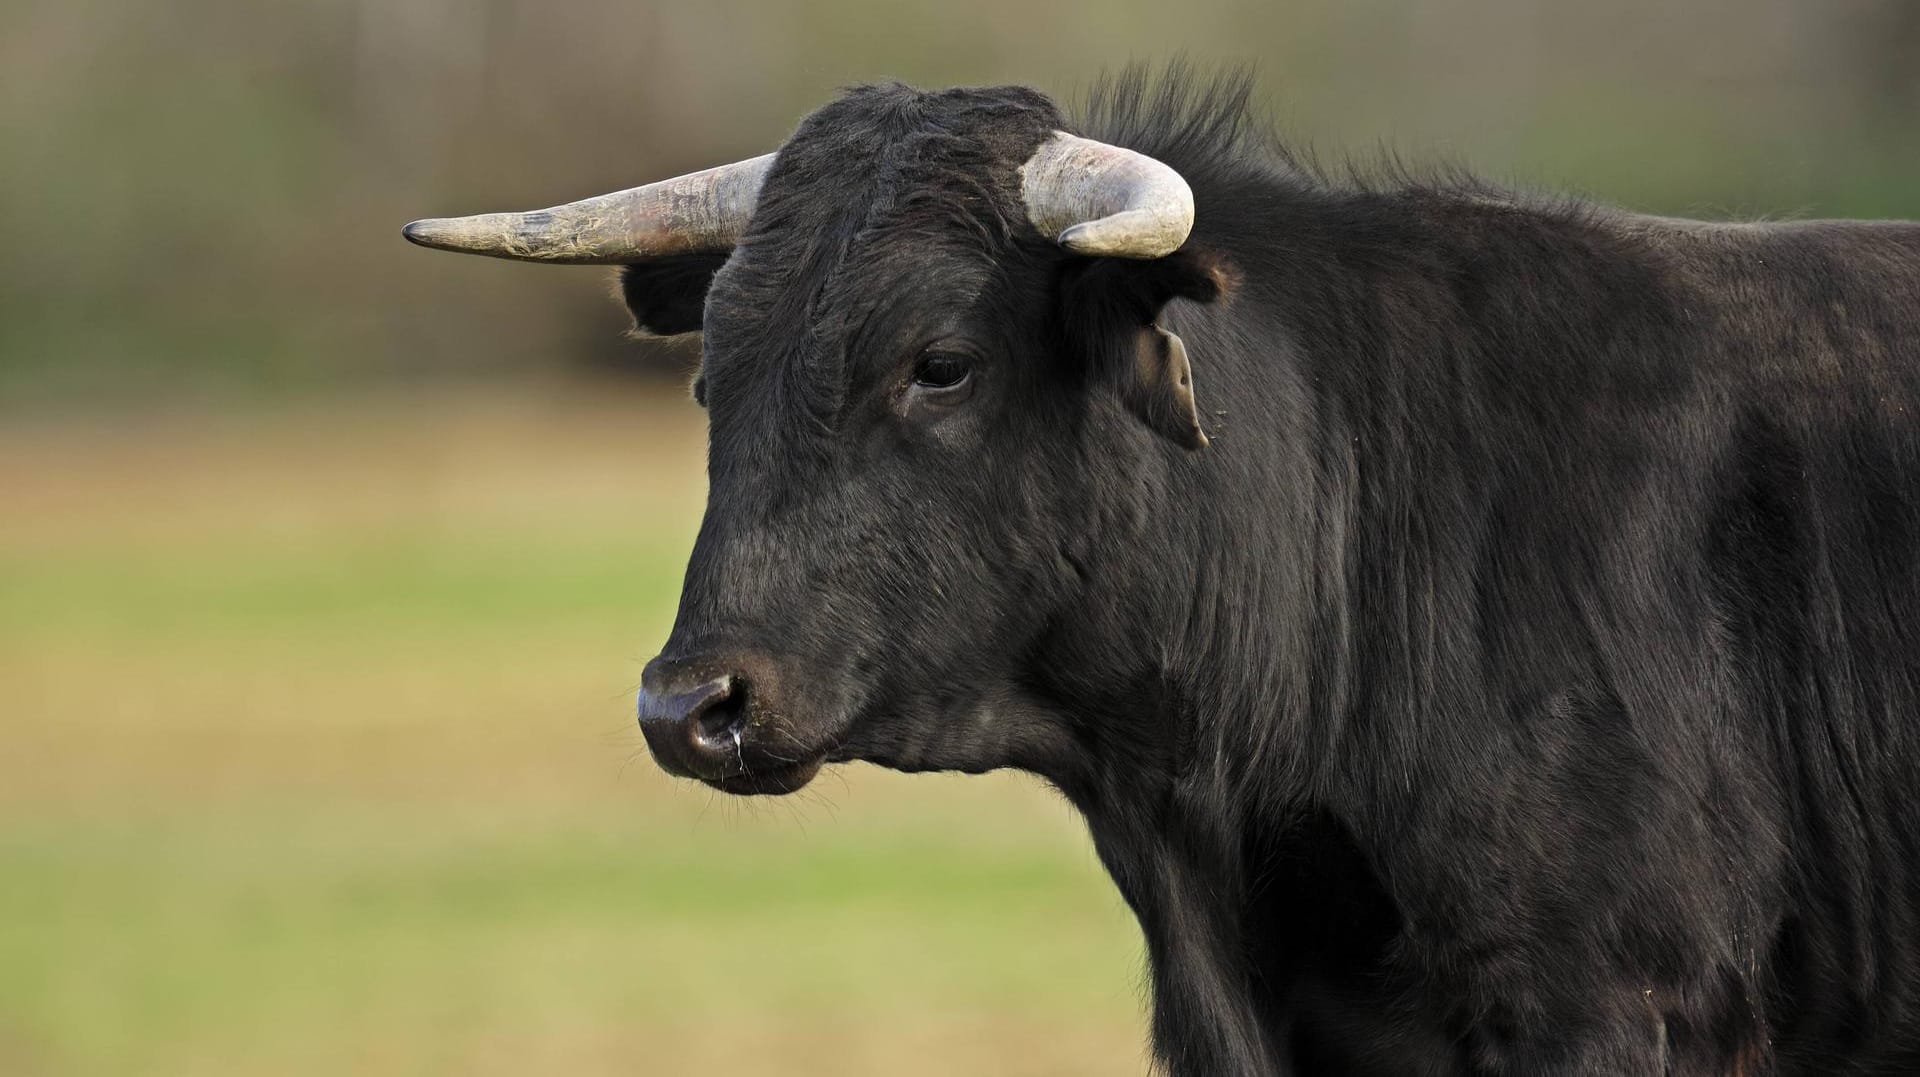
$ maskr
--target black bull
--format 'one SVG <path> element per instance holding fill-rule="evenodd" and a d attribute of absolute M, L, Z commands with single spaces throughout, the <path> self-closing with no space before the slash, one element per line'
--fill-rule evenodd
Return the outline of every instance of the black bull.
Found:
<path fill-rule="evenodd" d="M 623 291 L 642 329 L 706 333 L 697 394 L 710 412 L 710 499 L 670 640 L 645 673 L 642 726 L 661 766 L 733 792 L 787 792 L 828 763 L 859 759 L 908 770 L 1022 768 L 1045 777 L 1079 808 L 1150 946 L 1156 1054 L 1173 1074 L 1803 1074 L 1920 1073 L 1920 225 L 1895 223 L 1717 224 L 1661 219 L 1450 180 L 1331 181 L 1248 124 L 1245 85 L 1121 80 L 1076 130 L 1170 164 L 1192 187 L 1192 235 L 1164 258 L 1081 257 L 1038 232 L 1020 210 L 1021 165 L 1064 119 L 1033 91 L 858 88 L 806 119 L 772 164 L 737 248 L 628 259 Z"/>

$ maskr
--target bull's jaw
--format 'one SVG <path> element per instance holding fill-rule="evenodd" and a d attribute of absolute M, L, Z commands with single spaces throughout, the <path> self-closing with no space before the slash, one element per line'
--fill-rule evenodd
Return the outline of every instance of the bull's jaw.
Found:
<path fill-rule="evenodd" d="M 997 688 L 975 699 L 901 708 L 855 722 L 841 745 L 828 755 L 828 762 L 862 761 L 904 772 L 959 772 L 976 774 L 1006 768 L 1022 769 L 1051 777 L 1072 746 L 1061 711 L 1014 688 Z"/>

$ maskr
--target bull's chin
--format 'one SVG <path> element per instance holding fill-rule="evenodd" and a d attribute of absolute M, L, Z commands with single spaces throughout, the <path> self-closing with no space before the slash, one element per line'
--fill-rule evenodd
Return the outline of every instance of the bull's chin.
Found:
<path fill-rule="evenodd" d="M 785 795 L 796 791 L 807 785 L 821 769 L 826 759 L 821 757 L 768 769 L 758 769 L 714 779 L 699 779 L 706 784 L 723 792 L 736 795 Z"/>

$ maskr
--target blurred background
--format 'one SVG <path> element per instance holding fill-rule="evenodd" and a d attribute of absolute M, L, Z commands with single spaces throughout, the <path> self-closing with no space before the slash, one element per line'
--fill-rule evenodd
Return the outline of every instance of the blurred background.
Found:
<path fill-rule="evenodd" d="M 663 778 L 647 759 L 629 710 L 640 667 L 664 636 L 703 497 L 701 413 L 684 397 L 690 350 L 626 340 L 605 269 L 532 267 L 414 250 L 397 233 L 410 217 L 541 206 L 766 151 L 841 84 L 890 76 L 921 84 L 1023 81 L 1071 99 L 1105 67 L 1184 52 L 1201 65 L 1253 63 L 1280 127 L 1323 151 L 1466 163 L 1492 178 L 1688 216 L 1920 216 L 1920 5 L 1909 0 L 1313 1 L 1236 3 L 566 0 L 3 1 L 0 5 L 0 947 L 0 1074 L 1125 1073 L 1144 1069 L 1140 940 L 1074 818 L 1030 779 L 903 777 L 847 767 L 789 800 L 738 802 Z"/>

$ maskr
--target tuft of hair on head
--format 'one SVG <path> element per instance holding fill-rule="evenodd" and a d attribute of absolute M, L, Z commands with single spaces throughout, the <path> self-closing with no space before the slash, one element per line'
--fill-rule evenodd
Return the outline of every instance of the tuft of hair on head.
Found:
<path fill-rule="evenodd" d="M 1159 66 L 1137 62 L 1099 76 L 1087 92 L 1076 117 L 1087 136 L 1142 152 L 1166 163 L 1192 178 L 1256 170 L 1303 171 L 1257 106 L 1255 69 L 1248 64 L 1205 73 L 1182 55 Z"/>

